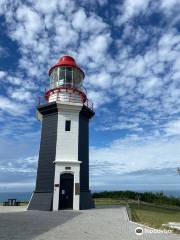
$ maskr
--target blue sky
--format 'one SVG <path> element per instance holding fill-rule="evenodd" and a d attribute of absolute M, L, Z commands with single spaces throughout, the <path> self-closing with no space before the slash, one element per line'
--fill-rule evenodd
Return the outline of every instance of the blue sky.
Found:
<path fill-rule="evenodd" d="M 91 123 L 90 146 L 90 183 L 93 190 L 115 189 L 154 190 L 175 190 L 180 189 L 180 177 L 175 169 L 180 165 L 180 93 L 179 89 L 180 79 L 180 13 L 180 2 L 176 0 L 138 0 L 110 1 L 106 0 L 76 1 L 67 0 L 35 1 L 30 0 L 22 1 L 0 0 L 0 133 L 0 191 L 26 191 L 33 190 L 35 181 L 40 135 L 40 124 L 35 117 L 35 109 L 38 96 L 43 96 L 43 91 L 49 85 L 48 70 L 62 55 L 67 54 L 73 56 L 84 70 L 86 74 L 84 85 L 87 89 L 89 98 L 95 103 L 96 115 Z"/>

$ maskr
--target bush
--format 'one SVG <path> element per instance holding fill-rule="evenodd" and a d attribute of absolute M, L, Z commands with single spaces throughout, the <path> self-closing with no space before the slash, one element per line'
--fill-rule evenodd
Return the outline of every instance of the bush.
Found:
<path fill-rule="evenodd" d="M 163 192 L 159 192 L 155 193 L 151 192 L 146 192 L 142 193 L 130 191 L 104 191 L 102 192 L 97 192 L 93 193 L 93 198 L 114 198 L 127 199 L 136 200 L 140 199 L 142 201 L 152 203 L 156 203 L 163 204 L 180 206 L 180 199 L 175 197 L 170 196 L 170 197 L 165 195 Z"/>

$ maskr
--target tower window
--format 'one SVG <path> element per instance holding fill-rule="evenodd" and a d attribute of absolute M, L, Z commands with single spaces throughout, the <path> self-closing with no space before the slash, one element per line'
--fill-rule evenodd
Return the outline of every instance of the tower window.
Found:
<path fill-rule="evenodd" d="M 65 123 L 65 131 L 70 131 L 71 125 L 71 121 L 70 120 L 66 120 Z"/>
<path fill-rule="evenodd" d="M 67 86 L 68 84 L 72 84 L 72 68 L 70 67 L 66 67 L 66 82 Z"/>

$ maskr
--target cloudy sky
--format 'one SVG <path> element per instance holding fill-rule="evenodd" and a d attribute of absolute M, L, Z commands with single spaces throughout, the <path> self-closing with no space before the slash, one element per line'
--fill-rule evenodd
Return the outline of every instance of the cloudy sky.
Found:
<path fill-rule="evenodd" d="M 49 85 L 48 70 L 62 55 L 67 54 L 73 56 L 84 70 L 86 74 L 84 85 L 87 89 L 89 98 L 95 103 L 96 115 L 91 123 L 90 148 L 90 181 L 92 190 L 117 189 L 150 190 L 175 190 L 180 189 L 180 177 L 175 169 L 180 165 L 180 37 L 180 0 L 174 0 L 119 0 L 114 1 L 106 0 L 83 0 L 79 1 L 63 0 L 53 0 L 49 1 L 41 0 L 0 0 L 0 142 L 0 191 L 26 191 L 33 190 L 35 181 L 40 135 L 40 125 L 35 116 L 35 110 L 38 96 L 43 96 L 44 89 Z"/>

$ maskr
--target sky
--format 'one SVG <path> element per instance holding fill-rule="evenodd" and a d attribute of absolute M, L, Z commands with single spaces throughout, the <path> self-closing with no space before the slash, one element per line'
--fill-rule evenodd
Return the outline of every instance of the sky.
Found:
<path fill-rule="evenodd" d="M 41 0 L 34 1 L 30 0 L 0 0 L 0 143 L 0 191 L 32 191 L 35 185 L 41 126 L 36 117 L 36 109 L 38 96 L 43 97 L 44 91 L 49 85 L 48 69 L 63 55 L 70 55 L 74 57 L 86 74 L 84 85 L 87 90 L 88 98 L 94 102 L 96 114 L 90 124 L 90 185 L 92 190 L 139 190 L 153 191 L 180 190 L 180 177 L 177 172 L 177 168 L 180 164 L 180 40 L 180 0 L 174 0 L 113 0 L 78 0 L 53 0 L 49 1 Z"/>

